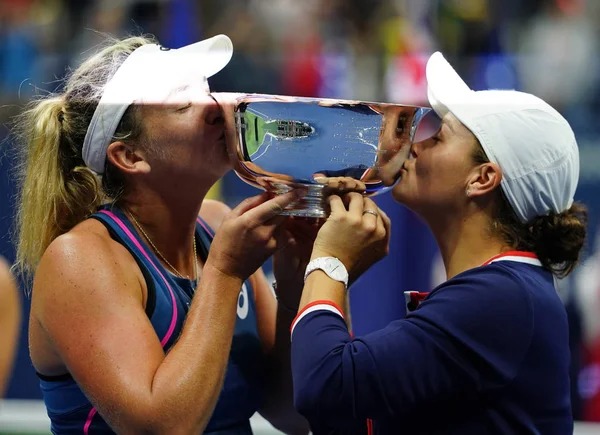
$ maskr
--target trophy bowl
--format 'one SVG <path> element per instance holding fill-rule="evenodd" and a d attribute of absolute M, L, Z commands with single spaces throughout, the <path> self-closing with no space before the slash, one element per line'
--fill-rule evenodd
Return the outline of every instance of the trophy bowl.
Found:
<path fill-rule="evenodd" d="M 402 166 L 407 158 L 419 124 L 430 109 L 416 106 L 332 99 L 324 99 L 261 94 L 238 94 L 235 99 L 234 112 L 236 131 L 236 142 L 233 160 L 235 173 L 247 183 L 275 194 L 285 193 L 295 188 L 304 188 L 307 194 L 284 210 L 283 214 L 295 216 L 322 218 L 327 216 L 326 196 L 332 194 L 343 194 L 327 188 L 333 180 L 344 180 L 348 177 L 363 182 L 366 187 L 364 195 L 371 196 L 390 190 L 399 179 Z M 343 187 L 343 182 L 334 184 Z"/>

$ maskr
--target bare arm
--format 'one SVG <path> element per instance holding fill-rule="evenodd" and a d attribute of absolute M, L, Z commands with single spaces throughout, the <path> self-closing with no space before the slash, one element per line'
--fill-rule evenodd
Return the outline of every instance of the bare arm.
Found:
<path fill-rule="evenodd" d="M 36 319 L 45 330 L 70 373 L 107 422 L 117 433 L 201 433 L 208 422 L 222 388 L 236 317 L 237 299 L 243 280 L 270 255 L 275 247 L 274 233 L 279 221 L 276 217 L 280 210 L 296 198 L 293 194 L 269 201 L 263 196 L 249 199 L 232 211 L 223 224 L 221 233 L 215 239 L 183 328 L 176 344 L 165 355 L 158 338 L 143 308 L 140 275 L 132 271 L 131 262 L 123 261 L 125 248 L 105 236 L 88 231 L 64 235 L 55 240 L 46 251 L 38 268 L 33 292 Z"/>
<path fill-rule="evenodd" d="M 242 280 L 224 275 L 207 263 L 197 292 L 203 296 L 193 300 L 182 334 L 167 356 L 142 306 L 139 278 L 120 265 L 106 241 L 93 235 L 59 238 L 50 247 L 41 262 L 34 286 L 35 313 L 73 377 L 111 427 L 119 433 L 173 433 L 174 428 L 178 433 L 201 432 L 209 420 L 221 388 L 235 322 L 237 295 Z"/>
<path fill-rule="evenodd" d="M 13 365 L 16 354 L 21 322 L 21 304 L 16 283 L 11 274 L 7 263 L 0 257 L 0 397 L 2 397 L 8 386 Z"/>

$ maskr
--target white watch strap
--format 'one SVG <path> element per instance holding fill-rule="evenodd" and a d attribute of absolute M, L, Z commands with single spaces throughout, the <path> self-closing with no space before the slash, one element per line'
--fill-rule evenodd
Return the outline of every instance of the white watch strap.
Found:
<path fill-rule="evenodd" d="M 348 287 L 348 273 L 345 266 L 338 258 L 334 257 L 319 257 L 310 261 L 307 266 L 304 278 L 305 282 L 309 274 L 316 270 L 321 270 L 327 274 L 330 278 L 336 281 L 342 282 L 346 290 Z M 339 269 L 342 273 L 336 277 L 328 267 L 331 263 L 335 265 L 335 269 Z"/>

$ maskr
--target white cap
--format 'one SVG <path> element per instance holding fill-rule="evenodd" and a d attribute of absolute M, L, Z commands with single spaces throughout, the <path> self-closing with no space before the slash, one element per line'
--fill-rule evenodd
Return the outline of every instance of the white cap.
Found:
<path fill-rule="evenodd" d="M 177 85 L 191 79 L 201 81 L 210 93 L 207 78 L 217 73 L 227 65 L 233 55 L 233 46 L 231 41 L 226 35 L 219 35 L 178 49 L 168 49 L 156 44 L 143 45 L 132 52 L 115 73 L 111 80 L 107 83 L 99 103 L 94 113 L 85 137 L 82 153 L 85 164 L 96 173 L 101 174 L 104 170 L 107 150 L 124 113 L 132 103 L 137 102 L 150 104 L 162 102 Z"/>
<path fill-rule="evenodd" d="M 512 90 L 498 90 L 472 91 L 440 53 L 436 52 L 429 59 L 426 70 L 429 103 L 441 119 L 450 112 L 477 137 L 490 161 L 499 165 L 503 174 L 501 188 L 519 219 L 525 223 L 537 216 L 545 215 L 551 212 L 559 213 L 571 208 L 579 177 L 579 154 L 575 136 L 568 122 L 551 106 L 539 98 L 529 94 Z"/>

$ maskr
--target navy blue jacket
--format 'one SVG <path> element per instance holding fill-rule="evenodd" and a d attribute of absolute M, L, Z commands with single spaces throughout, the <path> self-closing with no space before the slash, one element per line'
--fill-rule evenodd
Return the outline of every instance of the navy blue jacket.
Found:
<path fill-rule="evenodd" d="M 435 288 L 406 318 L 392 322 L 385 328 L 362 337 L 351 338 L 339 309 L 327 301 L 320 301 L 303 310 L 292 325 L 292 365 L 296 408 L 312 422 L 315 433 L 367 433 L 386 434 L 525 434 L 564 435 L 574 432 L 570 401 L 568 324 L 565 310 L 555 290 L 553 277 L 532 253 L 512 252 L 497 257 L 483 266 L 466 271 Z"/>

